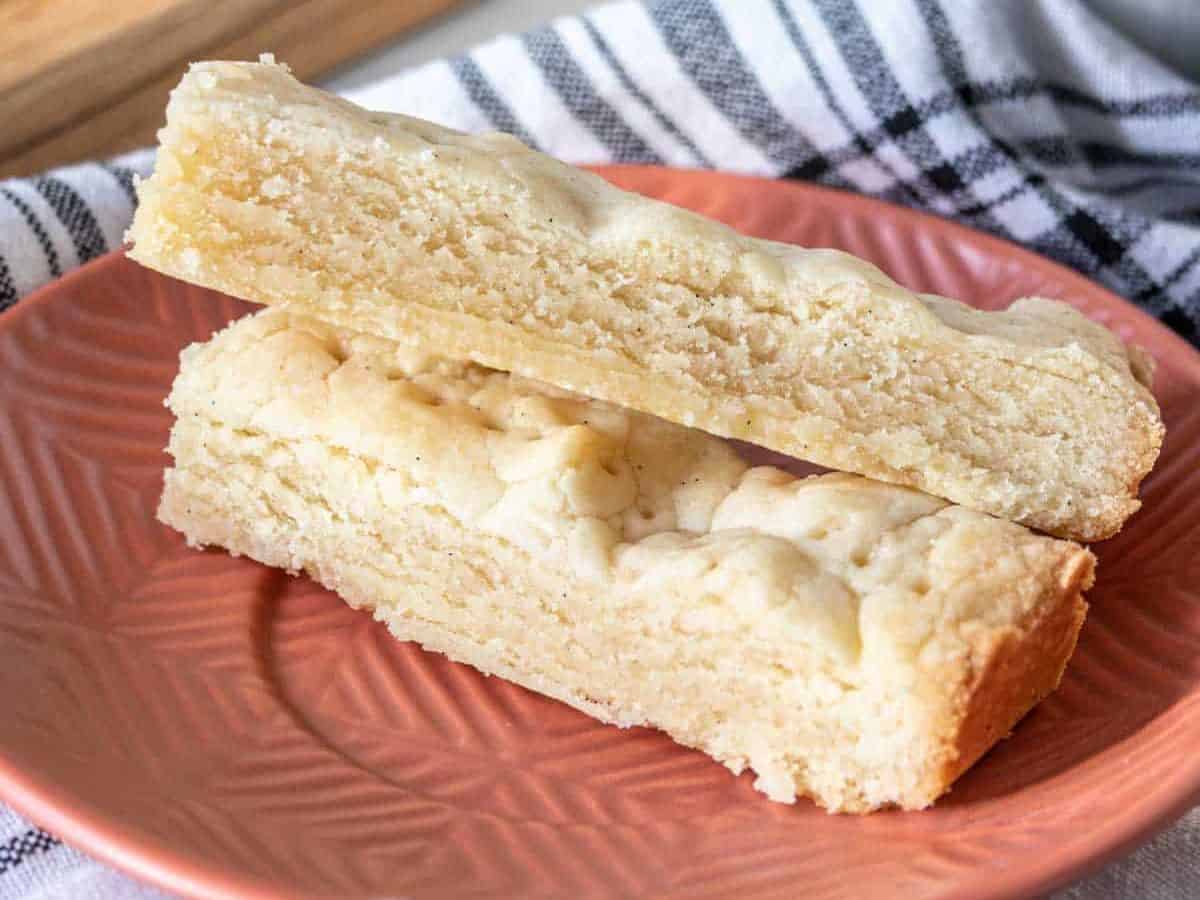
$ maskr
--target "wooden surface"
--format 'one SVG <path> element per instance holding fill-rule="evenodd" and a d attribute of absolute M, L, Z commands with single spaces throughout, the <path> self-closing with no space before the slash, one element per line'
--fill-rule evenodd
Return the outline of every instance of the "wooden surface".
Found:
<path fill-rule="evenodd" d="M 82 159 L 107 156 L 152 143 L 170 90 L 191 60 L 208 58 L 253 59 L 261 52 L 271 52 L 290 65 L 299 77 L 311 79 L 455 6 L 463 0 L 300 0 L 296 3 L 273 0 L 0 0 L 0 178 L 27 174 Z"/>

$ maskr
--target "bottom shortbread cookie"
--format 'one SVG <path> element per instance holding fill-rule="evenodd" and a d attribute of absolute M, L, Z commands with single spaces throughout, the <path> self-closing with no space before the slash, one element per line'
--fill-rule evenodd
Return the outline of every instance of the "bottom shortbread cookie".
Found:
<path fill-rule="evenodd" d="M 768 797 L 786 802 L 805 794 L 834 812 L 926 806 L 1058 683 L 1086 609 L 1079 594 L 1091 578 L 1092 557 L 1083 549 L 906 489 L 837 474 L 801 481 L 775 469 L 746 467 L 723 442 L 702 433 L 466 364 L 407 357 L 392 345 L 274 312 L 240 321 L 207 343 L 187 350 L 169 403 L 177 416 L 160 516 L 197 544 L 214 544 L 293 571 L 304 570 L 355 605 L 370 609 L 396 634 L 619 724 L 652 724 L 738 771 L 749 766 Z"/>

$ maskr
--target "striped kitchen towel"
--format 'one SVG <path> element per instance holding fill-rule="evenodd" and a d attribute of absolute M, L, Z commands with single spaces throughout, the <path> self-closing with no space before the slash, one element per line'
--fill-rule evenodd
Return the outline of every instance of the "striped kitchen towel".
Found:
<path fill-rule="evenodd" d="M 503 129 L 550 153 L 578 163 L 646 162 L 810 180 L 925 209 L 1009 238 L 1088 274 L 1157 316 L 1193 342 L 1200 341 L 1200 88 L 1111 29 L 1079 0 L 662 0 L 613 3 L 519 36 L 503 36 L 464 55 L 390 77 L 347 94 L 362 105 L 421 116 L 468 131 Z M 133 180 L 151 169 L 151 150 L 113 160 L 83 164 L 31 178 L 0 182 L 0 310 L 79 264 L 120 245 L 135 204 Z M 0 897 L 151 896 L 0 808 Z M 1194 897 L 1200 890 L 1194 849 L 1200 839 L 1200 816 L 1193 813 L 1154 846 L 1069 892 L 1069 896 Z"/>

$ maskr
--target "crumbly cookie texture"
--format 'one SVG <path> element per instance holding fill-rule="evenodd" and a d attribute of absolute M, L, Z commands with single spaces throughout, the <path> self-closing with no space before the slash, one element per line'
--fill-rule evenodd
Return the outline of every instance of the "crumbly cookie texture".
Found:
<path fill-rule="evenodd" d="M 1092 581 L 1093 557 L 1080 547 L 909 489 L 842 473 L 799 479 L 775 468 L 749 468 L 724 441 L 705 433 L 476 365 L 422 356 L 390 342 L 271 309 L 235 323 L 209 342 L 187 348 L 168 404 L 177 416 L 159 516 L 198 545 L 214 545 L 316 578 L 408 639 L 571 704 L 610 723 L 654 725 L 733 769 L 754 768 L 759 790 L 782 802 L 807 794 L 832 812 L 925 807 L 1058 683 L 1087 608 L 1080 594 Z"/>
<path fill-rule="evenodd" d="M 209 61 L 194 65 L 171 96 L 153 177 L 139 186 L 140 203 L 129 235 L 132 258 L 162 272 L 232 294 L 519 374 L 838 469 L 906 485 L 1064 537 L 1090 541 L 1112 535 L 1137 508 L 1137 486 L 1155 460 L 1163 433 L 1145 358 L 1066 305 L 1046 299 L 1019 299 L 1006 312 L 977 312 L 951 300 L 906 291 L 873 266 L 846 254 L 751 239 L 687 211 L 617 190 L 599 178 L 531 151 L 507 135 L 467 136 L 412 118 L 369 112 L 296 82 L 283 66 Z"/>

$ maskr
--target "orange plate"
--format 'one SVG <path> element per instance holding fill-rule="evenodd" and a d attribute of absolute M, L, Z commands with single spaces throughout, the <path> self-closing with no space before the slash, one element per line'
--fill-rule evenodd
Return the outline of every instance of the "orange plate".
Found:
<path fill-rule="evenodd" d="M 196 552 L 154 519 L 170 416 L 162 405 L 182 348 L 248 310 L 248 305 L 160 277 L 114 254 L 65 278 L 0 318 L 0 698 L 0 794 L 24 813 L 94 855 L 173 891 L 200 896 L 610 897 L 807 896 L 1004 897 L 1046 890 L 1129 848 L 1194 802 L 1200 778 L 1200 355 L 1151 318 L 1076 274 L 1006 243 L 926 215 L 831 190 L 718 174 L 629 167 L 603 170 L 615 183 L 704 212 L 755 235 L 811 245 L 840 247 L 872 260 L 909 286 L 995 307 L 1027 293 L 1059 297 L 1152 351 L 1159 364 L 1156 388 L 1170 430 L 1162 458 L 1143 490 L 1146 505 L 1120 536 L 1103 544 L 1091 614 L 1062 687 L 929 812 L 834 818 L 805 802 L 790 807 L 770 803 L 717 764 L 651 730 L 606 727 L 562 705 L 390 638 L 383 627 L 310 582 L 216 551 Z"/>

